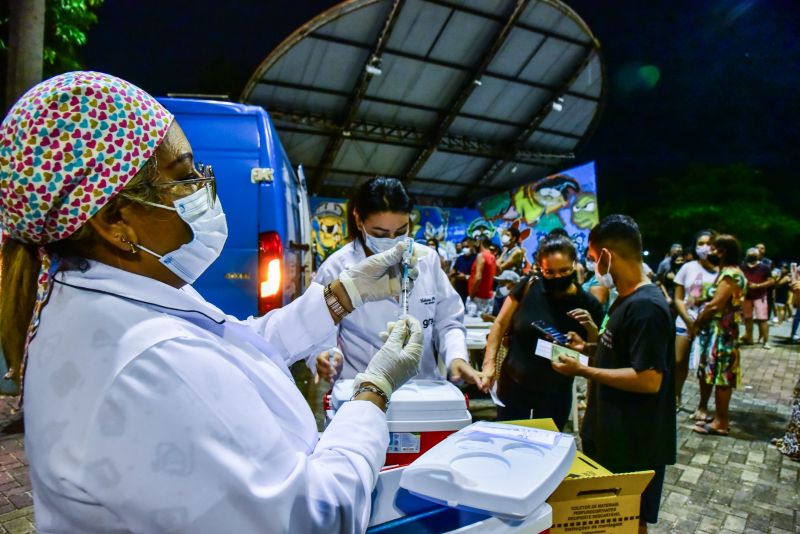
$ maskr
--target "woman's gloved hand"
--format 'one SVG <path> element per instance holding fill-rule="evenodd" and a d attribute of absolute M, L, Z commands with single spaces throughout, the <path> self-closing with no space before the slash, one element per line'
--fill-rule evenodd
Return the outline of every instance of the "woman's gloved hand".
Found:
<path fill-rule="evenodd" d="M 373 254 L 352 267 L 343 271 L 339 276 L 339 280 L 344 287 L 355 309 L 364 303 L 399 296 L 401 289 L 401 262 L 408 245 L 404 241 L 391 249 L 382 253 Z M 418 260 L 426 253 L 420 247 L 414 247 L 409 270 L 409 278 L 413 281 L 419 275 L 416 266 Z"/>
<path fill-rule="evenodd" d="M 354 382 L 354 390 L 358 389 L 362 383 L 367 382 L 374 384 L 386 394 L 387 398 L 391 397 L 391 393 L 419 373 L 419 364 L 423 349 L 423 334 L 421 326 L 418 320 L 410 316 L 395 322 L 385 343 L 370 361 L 365 371 L 356 375 Z"/>

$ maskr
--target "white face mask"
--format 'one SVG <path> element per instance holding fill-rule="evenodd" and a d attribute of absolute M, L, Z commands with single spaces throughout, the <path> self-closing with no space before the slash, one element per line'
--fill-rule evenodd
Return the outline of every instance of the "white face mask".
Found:
<path fill-rule="evenodd" d="M 502 244 L 506 245 L 510 243 L 511 239 L 510 236 L 506 235 L 501 236 L 501 240 Z"/>
<path fill-rule="evenodd" d="M 202 188 L 192 194 L 173 201 L 173 207 L 147 202 L 143 203 L 153 206 L 177 212 L 180 218 L 189 225 L 193 233 L 192 241 L 167 254 L 160 255 L 140 245 L 135 245 L 140 249 L 158 258 L 161 263 L 187 283 L 193 284 L 200 276 L 219 256 L 226 241 L 228 233 L 226 218 L 218 198 L 212 203 L 211 192 L 206 188 Z"/>
<path fill-rule="evenodd" d="M 696 246 L 696 253 L 698 258 L 702 260 L 707 259 L 710 253 L 711 249 L 710 245 L 706 244 Z"/>
<path fill-rule="evenodd" d="M 498 292 L 500 296 L 504 298 L 508 296 L 510 294 L 510 290 L 508 287 L 502 286 L 498 288 Z"/>
<path fill-rule="evenodd" d="M 398 244 L 402 242 L 408 235 L 402 235 L 395 238 L 375 237 L 366 232 L 366 230 L 362 230 L 365 245 L 371 252 L 376 253 L 384 252 L 393 248 Z"/>
<path fill-rule="evenodd" d="M 600 274 L 599 269 L 599 257 L 597 262 L 595 265 L 595 275 L 597 279 L 599 284 L 603 287 L 608 288 L 613 288 L 615 284 L 612 276 L 610 272 L 611 264 L 611 256 L 609 252 L 609 263 L 607 272 L 604 274 Z"/>

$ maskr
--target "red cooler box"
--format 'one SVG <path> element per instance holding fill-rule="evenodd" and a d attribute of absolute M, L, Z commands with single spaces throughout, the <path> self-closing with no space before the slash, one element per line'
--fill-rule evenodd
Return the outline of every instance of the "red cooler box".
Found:
<path fill-rule="evenodd" d="M 412 380 L 393 393 L 387 415 L 390 438 L 385 465 L 407 465 L 451 434 L 473 423 L 465 396 L 456 386 L 445 380 Z M 352 397 L 353 387 L 353 380 L 341 380 L 336 382 L 331 393 L 329 419 L 341 405 Z"/>

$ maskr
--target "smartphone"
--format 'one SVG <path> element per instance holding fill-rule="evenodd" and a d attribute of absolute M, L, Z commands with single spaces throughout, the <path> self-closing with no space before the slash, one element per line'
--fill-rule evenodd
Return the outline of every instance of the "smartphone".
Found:
<path fill-rule="evenodd" d="M 552 340 L 559 344 L 566 345 L 568 344 L 568 340 L 567 336 L 548 323 L 542 320 L 536 320 L 531 323 L 532 326 L 547 338 Z"/>

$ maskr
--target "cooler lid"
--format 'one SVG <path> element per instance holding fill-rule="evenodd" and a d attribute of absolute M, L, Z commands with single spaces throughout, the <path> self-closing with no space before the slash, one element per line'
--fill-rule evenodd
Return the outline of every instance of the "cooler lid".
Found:
<path fill-rule="evenodd" d="M 413 417 L 413 413 L 440 411 L 467 411 L 465 396 L 456 386 L 445 380 L 420 379 L 418 380 L 411 380 L 393 393 L 387 415 L 387 420 L 407 420 Z M 353 380 L 341 380 L 335 382 L 331 397 L 332 406 L 337 409 L 352 397 L 353 387 Z"/>
<path fill-rule="evenodd" d="M 405 469 L 399 485 L 418 496 L 449 506 L 481 511 L 503 518 L 520 519 L 530 516 L 559 485 L 568 473 L 576 453 L 575 440 L 570 435 L 532 428 L 482 421 L 471 425 L 453 434 L 425 453 Z"/>

